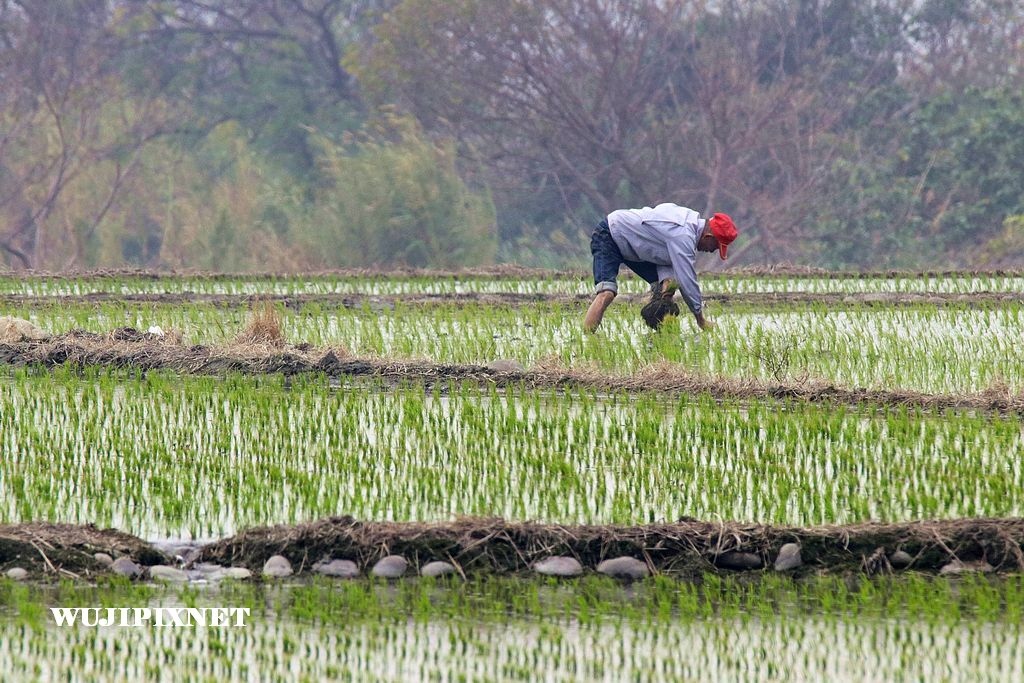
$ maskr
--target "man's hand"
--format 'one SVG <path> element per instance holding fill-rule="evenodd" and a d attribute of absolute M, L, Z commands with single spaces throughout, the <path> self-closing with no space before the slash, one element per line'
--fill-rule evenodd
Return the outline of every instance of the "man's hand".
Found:
<path fill-rule="evenodd" d="M 584 324 L 584 330 L 589 333 L 593 333 L 599 326 L 603 318 L 604 312 L 612 302 L 616 295 L 615 291 L 606 290 L 598 293 L 589 308 L 585 317 Z"/>
<path fill-rule="evenodd" d="M 703 316 L 703 314 L 699 314 L 696 318 L 697 323 L 702 330 L 708 332 L 712 331 L 715 327 L 715 323 L 709 319 Z"/>

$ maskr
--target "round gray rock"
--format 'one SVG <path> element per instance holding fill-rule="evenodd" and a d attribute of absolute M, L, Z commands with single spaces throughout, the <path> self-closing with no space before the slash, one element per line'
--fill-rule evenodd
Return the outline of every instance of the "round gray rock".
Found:
<path fill-rule="evenodd" d="M 231 567 L 224 570 L 223 578 L 227 579 L 242 580 L 252 578 L 252 573 L 249 569 L 242 567 Z"/>
<path fill-rule="evenodd" d="M 194 565 L 185 571 L 190 581 L 199 582 L 215 582 L 226 578 L 227 567 L 213 563 L 202 562 Z"/>
<path fill-rule="evenodd" d="M 428 577 L 438 577 L 457 573 L 455 566 L 450 563 L 443 561 L 432 561 L 421 567 L 420 572 L 421 576 Z"/>
<path fill-rule="evenodd" d="M 566 556 L 553 556 L 534 564 L 534 571 L 543 575 L 561 577 L 574 577 L 583 574 L 583 567 L 575 558 Z"/>
<path fill-rule="evenodd" d="M 635 580 L 644 578 L 649 575 L 649 569 L 645 563 L 632 557 L 623 556 L 602 561 L 596 568 L 597 572 L 617 578 L 621 578 Z"/>
<path fill-rule="evenodd" d="M 356 578 L 360 575 L 359 569 L 355 562 L 350 560 L 337 559 L 328 561 L 321 561 L 314 565 L 312 569 L 315 573 L 330 577 L 347 579 Z"/>
<path fill-rule="evenodd" d="M 778 555 L 774 563 L 774 569 L 777 571 L 788 571 L 799 567 L 803 564 L 801 554 L 801 546 L 797 543 L 786 543 L 781 547 Z"/>
<path fill-rule="evenodd" d="M 716 557 L 714 563 L 717 567 L 735 570 L 749 570 L 761 568 L 762 564 L 761 558 L 757 555 L 752 553 L 735 551 L 729 551 Z"/>
<path fill-rule="evenodd" d="M 404 557 L 397 555 L 389 555 L 378 561 L 371 570 L 371 574 L 376 577 L 390 579 L 394 579 L 401 578 L 405 573 L 408 567 L 408 562 Z"/>
<path fill-rule="evenodd" d="M 271 578 L 283 578 L 293 575 L 293 570 L 291 564 L 284 556 L 278 555 L 274 555 L 268 559 L 264 565 L 262 572 L 263 576 Z"/>
<path fill-rule="evenodd" d="M 23 568 L 19 567 L 12 567 L 6 571 L 5 575 L 9 578 L 16 581 L 20 581 L 26 579 L 28 576 L 28 571 Z"/>
<path fill-rule="evenodd" d="M 913 557 L 905 551 L 901 550 L 897 550 L 890 555 L 889 560 L 891 566 L 896 569 L 904 569 L 910 566 L 913 561 Z"/>
<path fill-rule="evenodd" d="M 184 583 L 188 581 L 188 575 L 182 570 L 172 567 L 164 565 L 156 565 L 149 568 L 149 572 L 150 578 L 154 580 L 172 583 Z"/>
<path fill-rule="evenodd" d="M 116 574 L 131 578 L 135 578 L 142 575 L 142 568 L 128 557 L 120 557 L 113 561 L 110 569 Z"/>
<path fill-rule="evenodd" d="M 940 575 L 955 575 L 971 573 L 990 573 L 995 570 L 989 563 L 984 561 L 964 562 L 955 559 L 941 568 L 939 572 Z"/>
<path fill-rule="evenodd" d="M 113 563 L 113 558 L 109 554 L 101 552 L 96 552 L 93 556 L 95 560 L 106 567 L 110 567 Z"/>
<path fill-rule="evenodd" d="M 507 359 L 499 359 L 488 363 L 487 367 L 493 371 L 505 373 L 522 373 L 526 371 L 526 369 L 522 364 L 515 360 Z"/>

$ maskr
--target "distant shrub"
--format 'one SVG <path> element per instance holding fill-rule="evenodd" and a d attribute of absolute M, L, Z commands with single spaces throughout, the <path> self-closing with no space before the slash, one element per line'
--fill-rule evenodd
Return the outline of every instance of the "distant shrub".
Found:
<path fill-rule="evenodd" d="M 317 190 L 308 237 L 326 267 L 376 266 L 453 267 L 493 263 L 497 251 L 496 212 L 488 193 L 470 190 L 456 171 L 454 143 L 438 144 L 426 139 L 418 128 L 401 119 L 389 119 L 384 126 L 363 134 L 347 145 L 317 135 L 321 187 Z"/>

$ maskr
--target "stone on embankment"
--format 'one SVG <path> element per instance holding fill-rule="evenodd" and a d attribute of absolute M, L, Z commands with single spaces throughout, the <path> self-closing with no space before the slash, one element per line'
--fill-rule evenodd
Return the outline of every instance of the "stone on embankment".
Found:
<path fill-rule="evenodd" d="M 96 561 L 102 565 L 109 568 L 113 563 L 113 558 L 109 554 L 101 552 L 96 552 L 93 556 Z"/>
<path fill-rule="evenodd" d="M 889 556 L 889 562 L 892 567 L 896 569 L 904 569 L 910 566 L 913 561 L 913 557 L 905 551 L 901 550 L 897 550 Z"/>
<path fill-rule="evenodd" d="M 231 567 L 224 569 L 223 578 L 237 580 L 244 580 L 252 577 L 252 573 L 249 569 L 242 567 Z"/>
<path fill-rule="evenodd" d="M 434 578 L 452 574 L 456 574 L 456 567 L 450 563 L 442 561 L 432 561 L 423 566 L 420 570 L 421 576 Z"/>
<path fill-rule="evenodd" d="M 542 575 L 560 577 L 574 577 L 583 574 L 583 567 L 575 558 L 566 556 L 552 556 L 534 564 L 534 571 Z"/>
<path fill-rule="evenodd" d="M 646 578 L 649 574 L 649 569 L 645 563 L 632 557 L 624 556 L 602 561 L 596 568 L 597 572 L 616 578 L 621 578 L 635 580 Z"/>
<path fill-rule="evenodd" d="M 526 371 L 526 369 L 522 364 L 515 360 L 507 359 L 498 359 L 487 364 L 487 368 L 495 372 L 506 373 L 522 373 Z"/>
<path fill-rule="evenodd" d="M 371 570 L 371 574 L 376 577 L 388 579 L 394 579 L 401 578 L 405 573 L 408 567 L 408 562 L 404 557 L 396 555 L 389 555 L 378 561 Z"/>
<path fill-rule="evenodd" d="M 18 581 L 25 580 L 28 576 L 28 571 L 23 568 L 19 567 L 15 567 L 8 569 L 5 573 L 6 577 L 13 580 Z"/>
<path fill-rule="evenodd" d="M 149 568 L 149 577 L 154 580 L 171 583 L 184 583 L 188 581 L 188 575 L 182 570 L 172 567 L 164 565 L 156 565 Z"/>
<path fill-rule="evenodd" d="M 291 564 L 283 555 L 273 555 L 265 563 L 262 571 L 262 575 L 269 578 L 283 578 L 293 575 L 293 570 Z"/>
<path fill-rule="evenodd" d="M 801 546 L 797 543 L 786 543 L 781 547 L 778 555 L 774 563 L 774 569 L 779 572 L 788 571 L 799 567 L 803 564 L 801 554 Z"/>
<path fill-rule="evenodd" d="M 757 554 L 738 551 L 730 551 L 720 554 L 715 558 L 714 563 L 716 567 L 734 570 L 750 570 L 762 568 L 762 560 Z"/>
<path fill-rule="evenodd" d="M 322 561 L 314 564 L 312 568 L 313 572 L 329 577 L 346 579 L 357 578 L 360 574 L 358 566 L 352 560 L 334 559 L 336 560 Z"/>
<path fill-rule="evenodd" d="M 142 575 L 142 568 L 128 557 L 120 557 L 112 562 L 110 569 L 116 574 L 130 578 L 135 578 Z"/>
<path fill-rule="evenodd" d="M 955 559 L 942 567 L 939 572 L 940 575 L 956 575 L 972 573 L 990 573 L 994 571 L 994 567 L 985 561 L 964 562 Z"/>
<path fill-rule="evenodd" d="M 225 571 L 226 567 L 215 563 L 202 562 L 196 564 L 192 567 L 192 571 L 205 576 L 216 576 L 221 574 Z"/>

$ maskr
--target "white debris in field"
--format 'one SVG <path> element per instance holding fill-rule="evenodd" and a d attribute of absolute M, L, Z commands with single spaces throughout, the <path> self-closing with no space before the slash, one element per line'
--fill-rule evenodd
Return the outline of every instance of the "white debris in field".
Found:
<path fill-rule="evenodd" d="M 147 333 L 158 336 L 165 336 L 165 333 L 161 327 L 157 325 L 153 325 L 148 328 Z"/>

